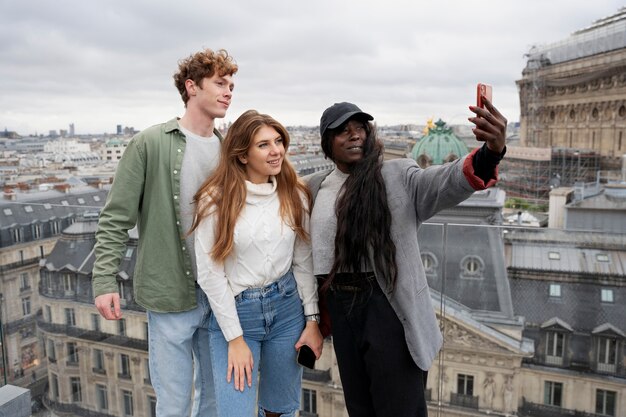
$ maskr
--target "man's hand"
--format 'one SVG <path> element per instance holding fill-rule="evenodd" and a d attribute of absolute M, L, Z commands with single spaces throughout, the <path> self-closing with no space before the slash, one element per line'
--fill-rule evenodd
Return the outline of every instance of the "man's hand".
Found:
<path fill-rule="evenodd" d="M 476 117 L 471 117 L 467 119 L 476 125 L 473 132 L 477 140 L 486 142 L 488 149 L 497 154 L 501 154 L 505 147 L 507 120 L 493 105 L 488 99 L 483 96 L 483 102 L 486 108 L 481 108 L 474 106 L 469 106 L 470 110 L 476 114 Z"/>
<path fill-rule="evenodd" d="M 95 298 L 95 305 L 102 317 L 108 320 L 119 320 L 122 316 L 120 305 L 120 298 L 118 293 L 106 293 L 108 294 L 103 294 Z"/>

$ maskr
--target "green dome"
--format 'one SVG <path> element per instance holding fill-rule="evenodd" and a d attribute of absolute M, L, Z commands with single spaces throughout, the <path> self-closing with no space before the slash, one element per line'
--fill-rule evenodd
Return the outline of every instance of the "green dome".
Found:
<path fill-rule="evenodd" d="M 453 134 L 452 129 L 446 126 L 445 122 L 440 119 L 435 124 L 435 126 L 428 131 L 428 134 L 421 138 L 414 146 L 411 152 L 412 158 L 417 161 L 420 166 L 424 168 L 430 165 L 440 165 L 467 155 L 469 151 L 466 145 L 457 137 Z"/>

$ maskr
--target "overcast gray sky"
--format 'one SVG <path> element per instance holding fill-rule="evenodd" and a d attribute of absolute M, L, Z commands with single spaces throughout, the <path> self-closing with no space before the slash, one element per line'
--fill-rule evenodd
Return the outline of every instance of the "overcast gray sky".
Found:
<path fill-rule="evenodd" d="M 352 101 L 374 116 L 379 125 L 402 123 L 424 124 L 428 117 L 441 118 L 450 123 L 466 123 L 470 112 L 466 107 L 474 102 L 476 81 L 493 84 L 494 102 L 511 122 L 519 120 L 519 101 L 515 83 L 525 66 L 524 54 L 534 45 L 558 41 L 598 19 L 617 12 L 624 1 L 600 0 L 499 0 L 480 1 L 454 0 L 423 1 L 415 0 L 310 0 L 241 0 L 183 0 L 164 2 L 145 0 L 0 0 L 0 130 L 6 128 L 24 135 L 68 128 L 69 123 L 75 123 L 77 134 L 114 132 L 117 124 L 142 129 L 183 113 L 184 108 L 172 80 L 179 59 L 205 47 L 229 50 L 239 65 L 232 107 L 224 121 L 232 121 L 249 107 L 268 113 L 287 125 L 318 125 L 322 110 L 336 101 Z"/>

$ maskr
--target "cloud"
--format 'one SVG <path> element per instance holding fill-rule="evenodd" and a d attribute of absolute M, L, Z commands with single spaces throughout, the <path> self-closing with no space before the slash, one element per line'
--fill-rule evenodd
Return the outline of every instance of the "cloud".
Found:
<path fill-rule="evenodd" d="M 204 47 L 228 49 L 240 65 L 233 104 L 225 121 L 252 107 L 271 114 L 286 124 L 317 125 L 321 111 L 335 101 L 352 100 L 375 116 L 379 124 L 422 123 L 430 116 L 461 124 L 469 114 L 466 106 L 473 102 L 476 82 L 488 82 L 494 86 L 494 102 L 512 122 L 519 119 L 519 101 L 515 84 L 525 65 L 524 55 L 532 45 L 557 41 L 600 18 L 614 13 L 623 5 L 616 1 L 585 2 L 528 0 L 524 2 L 442 0 L 437 2 L 387 0 L 294 2 L 285 0 L 260 2 L 252 0 L 224 2 L 184 0 L 163 5 L 144 0 L 87 2 L 75 0 L 40 1 L 28 0 L 18 1 L 0 0 L 0 126 L 25 134 L 65 128 L 73 122 L 78 133 L 113 131 L 117 123 L 141 129 L 183 113 L 184 109 L 171 80 L 179 60 Z"/>

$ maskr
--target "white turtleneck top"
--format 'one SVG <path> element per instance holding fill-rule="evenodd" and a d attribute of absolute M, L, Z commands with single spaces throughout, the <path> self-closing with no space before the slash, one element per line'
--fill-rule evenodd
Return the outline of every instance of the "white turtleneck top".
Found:
<path fill-rule="evenodd" d="M 279 212 L 280 203 L 276 189 L 276 180 L 271 176 L 271 183 L 256 184 L 246 181 L 247 192 L 246 203 L 237 221 L 234 233 L 234 249 L 223 264 L 215 262 L 210 256 L 215 240 L 214 229 L 216 225 L 216 214 L 211 214 L 202 221 L 195 232 L 195 249 L 198 272 L 198 283 L 205 292 L 225 338 L 229 341 L 243 334 L 237 313 L 234 297 L 248 288 L 260 288 L 275 282 L 292 268 L 304 309 L 304 315 L 319 314 L 317 286 L 313 271 L 311 247 L 310 242 L 302 241 L 288 225 L 283 222 Z M 309 226 L 307 220 L 304 225 L 307 231 Z"/>

